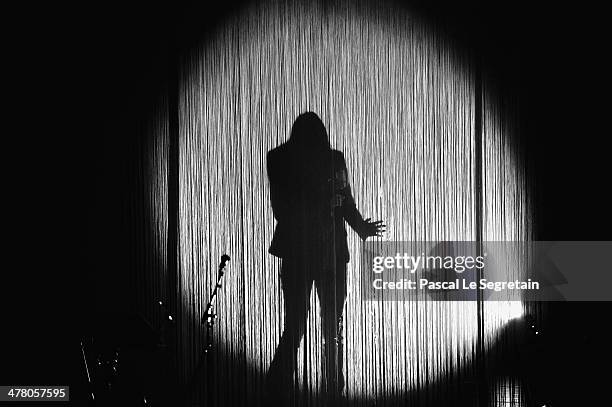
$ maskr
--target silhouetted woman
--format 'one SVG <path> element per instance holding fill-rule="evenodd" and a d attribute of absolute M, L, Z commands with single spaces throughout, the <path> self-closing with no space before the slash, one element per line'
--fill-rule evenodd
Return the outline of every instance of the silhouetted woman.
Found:
<path fill-rule="evenodd" d="M 336 399 L 344 387 L 343 371 L 342 314 L 346 296 L 346 265 L 349 260 L 345 221 L 365 240 L 369 236 L 379 236 L 385 230 L 382 221 L 372 222 L 368 219 L 364 220 L 356 207 L 348 181 L 347 169 L 343 154 L 339 151 L 331 149 L 327 132 L 323 123 L 315 113 L 309 112 L 300 115 L 293 124 L 289 141 L 270 151 L 267 157 L 267 168 L 270 185 L 272 210 L 277 223 L 269 252 L 282 259 L 281 280 L 285 303 L 284 331 L 267 376 L 267 400 L 283 407 L 291 403 L 290 398 L 297 397 L 296 353 L 305 331 L 311 290 L 314 281 L 321 307 L 322 325 L 324 340 L 323 369 L 325 392 L 329 403 Z"/>

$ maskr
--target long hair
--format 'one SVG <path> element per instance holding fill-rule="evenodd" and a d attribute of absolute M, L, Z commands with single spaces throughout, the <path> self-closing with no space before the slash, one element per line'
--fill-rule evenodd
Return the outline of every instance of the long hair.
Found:
<path fill-rule="evenodd" d="M 325 152 L 330 150 L 331 148 L 327 131 L 319 116 L 313 112 L 306 112 L 299 115 L 293 124 L 288 144 L 293 148 L 299 151 L 310 152 Z"/>

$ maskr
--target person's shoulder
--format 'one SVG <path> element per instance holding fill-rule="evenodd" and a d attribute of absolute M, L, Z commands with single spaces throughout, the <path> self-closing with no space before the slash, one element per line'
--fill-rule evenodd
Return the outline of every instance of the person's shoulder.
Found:
<path fill-rule="evenodd" d="M 284 154 L 286 152 L 287 148 L 286 144 L 284 143 L 268 151 L 267 156 L 268 159 L 274 159 L 274 158 Z"/>
<path fill-rule="evenodd" d="M 332 149 L 332 156 L 334 160 L 340 162 L 345 163 L 345 159 L 343 154 L 342 152 L 338 150 Z"/>

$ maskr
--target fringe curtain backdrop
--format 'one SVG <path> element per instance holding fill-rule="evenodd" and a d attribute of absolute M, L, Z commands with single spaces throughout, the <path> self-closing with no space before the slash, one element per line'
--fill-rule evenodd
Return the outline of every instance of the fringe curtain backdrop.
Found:
<path fill-rule="evenodd" d="M 169 128 L 168 89 L 164 87 L 158 100 L 151 102 L 150 112 L 147 118 L 138 121 L 138 136 L 134 145 L 128 145 L 128 149 L 133 150 L 127 156 L 135 157 L 134 162 L 126 163 L 125 174 L 129 181 L 127 194 L 124 223 L 128 225 L 125 229 L 132 235 L 127 239 L 131 242 L 129 255 L 130 263 L 128 267 L 130 280 L 129 285 L 135 291 L 134 306 L 136 310 L 153 329 L 160 330 L 167 325 L 164 311 L 157 301 L 167 299 L 168 291 L 167 284 L 168 274 L 168 226 L 169 212 L 168 208 L 169 150 L 170 133 Z"/>
<path fill-rule="evenodd" d="M 213 405 L 258 405 L 267 371 L 283 329 L 283 297 L 279 279 L 280 260 L 267 253 L 275 223 L 270 205 L 265 153 L 288 139 L 292 123 L 304 111 L 315 111 L 326 125 L 333 147 L 344 152 L 357 205 L 364 216 L 385 220 L 388 228 L 383 240 L 476 240 L 478 216 L 482 216 L 482 240 L 525 240 L 531 238 L 530 209 L 521 149 L 516 147 L 516 119 L 484 81 L 478 87 L 474 57 L 403 8 L 359 2 L 274 2 L 253 5 L 227 21 L 210 40 L 183 56 L 179 68 L 178 111 L 179 202 L 178 253 L 178 363 L 181 383 L 195 382 L 194 403 L 213 400 Z M 517 302 L 486 302 L 479 313 L 475 302 L 373 302 L 362 299 L 359 268 L 360 254 L 359 238 L 349 230 L 348 296 L 345 309 L 345 369 L 347 398 L 357 405 L 390 405 L 401 400 L 424 405 L 435 398 L 454 401 L 468 385 L 463 379 L 475 369 L 480 315 L 485 349 L 491 349 L 507 321 L 524 314 L 524 305 Z M 164 212 L 167 138 L 167 102 L 163 102 L 150 131 L 157 134 L 147 157 L 153 164 L 149 182 L 161 192 L 151 198 L 150 221 L 162 255 L 167 222 Z M 321 385 L 322 342 L 318 301 L 313 289 L 306 333 L 298 353 L 300 380 L 315 406 Z M 216 280 L 217 267 L 222 253 L 232 256 L 217 302 L 219 317 L 214 328 L 214 351 L 205 362 L 205 373 L 196 372 L 205 341 L 204 309 Z M 502 382 L 492 389 L 495 401 L 513 399 L 519 405 L 523 397 L 514 390 L 509 397 Z M 482 89 L 482 129 L 477 129 L 477 89 Z M 482 201 L 477 199 L 476 174 L 482 176 Z M 477 146 L 481 145 L 481 161 L 477 161 Z M 437 382 L 445 384 L 442 397 Z"/>

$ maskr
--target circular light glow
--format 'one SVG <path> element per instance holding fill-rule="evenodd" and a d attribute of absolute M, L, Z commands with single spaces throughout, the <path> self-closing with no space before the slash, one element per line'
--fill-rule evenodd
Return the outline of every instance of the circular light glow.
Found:
<path fill-rule="evenodd" d="M 267 370 L 282 331 L 282 298 L 278 277 L 279 261 L 266 254 L 274 225 L 265 170 L 265 153 L 285 141 L 297 114 L 309 110 L 317 112 L 325 123 L 333 146 L 344 151 L 358 207 L 365 215 L 384 219 L 389 226 L 385 240 L 475 240 L 474 184 L 476 136 L 474 67 L 470 58 L 451 41 L 408 12 L 371 4 L 362 9 L 347 1 L 330 8 L 302 3 L 287 8 L 274 3 L 253 6 L 226 23 L 212 40 L 189 56 L 181 74 L 180 118 L 180 254 L 184 321 L 199 321 L 213 275 L 205 276 L 200 272 L 217 261 L 214 253 L 240 253 L 241 258 L 219 292 L 218 306 L 222 314 L 217 339 L 233 348 L 243 346 L 247 362 L 263 373 Z M 348 297 L 345 309 L 345 365 L 348 398 L 381 392 L 410 391 L 420 381 L 436 381 L 449 370 L 463 368 L 471 360 L 478 333 L 477 304 L 468 302 L 376 303 L 365 301 L 359 289 L 360 242 L 349 235 Z M 505 138 L 511 132 L 495 99 L 483 94 L 484 240 L 527 240 L 524 180 Z M 301 344 L 298 372 L 309 371 L 308 381 L 315 392 L 320 382 L 320 307 L 313 289 L 307 333 L 310 340 Z M 486 346 L 491 345 L 502 327 L 509 321 L 524 314 L 521 302 L 486 302 L 483 313 Z M 235 305 L 238 297 L 245 307 Z"/>

